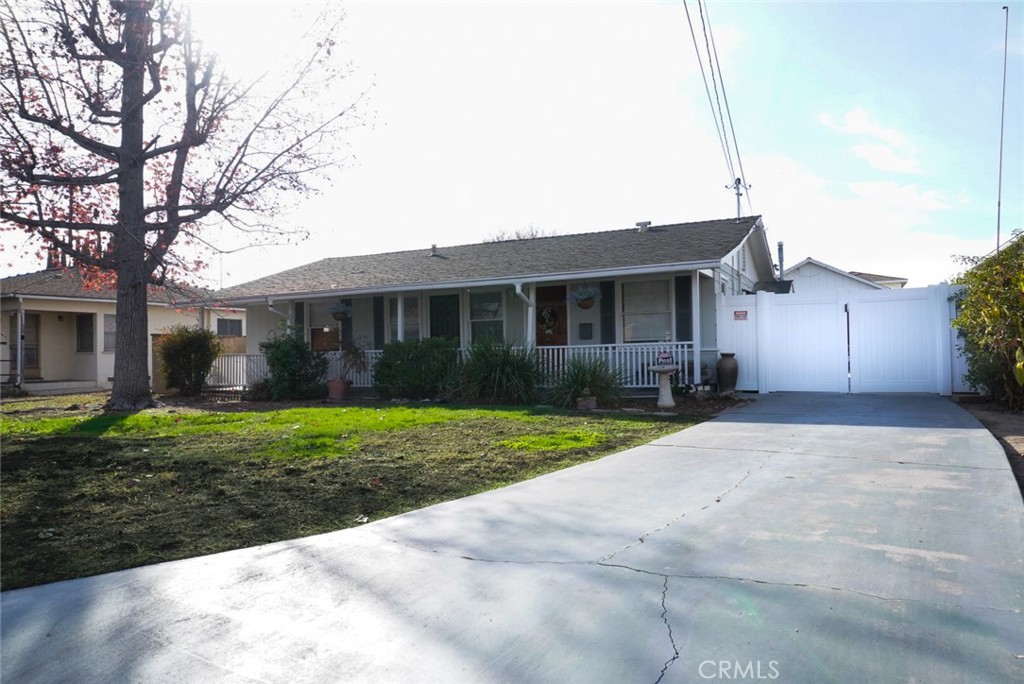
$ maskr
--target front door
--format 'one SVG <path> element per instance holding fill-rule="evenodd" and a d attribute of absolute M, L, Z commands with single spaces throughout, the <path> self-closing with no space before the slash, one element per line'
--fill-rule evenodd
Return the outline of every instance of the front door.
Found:
<path fill-rule="evenodd" d="M 436 295 L 429 298 L 430 337 L 436 337 L 453 338 L 460 341 L 460 303 L 458 294 L 450 295 Z"/>
<path fill-rule="evenodd" d="M 536 332 L 537 346 L 566 346 L 568 342 L 567 335 L 567 294 L 566 285 L 538 287 L 536 299 Z"/>
<path fill-rule="evenodd" d="M 23 361 L 22 370 L 25 379 L 41 379 L 39 352 L 39 344 L 40 318 L 39 314 L 26 313 L 24 316 L 23 345 L 18 344 L 18 320 L 16 316 L 10 319 L 10 372 L 12 376 L 16 375 L 18 366 L 18 358 L 19 346 L 23 348 Z"/>

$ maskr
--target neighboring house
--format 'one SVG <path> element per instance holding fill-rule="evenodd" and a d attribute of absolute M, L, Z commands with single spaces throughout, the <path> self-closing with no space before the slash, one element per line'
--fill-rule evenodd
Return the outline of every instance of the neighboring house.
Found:
<path fill-rule="evenodd" d="M 786 269 L 783 277 L 793 283 L 793 291 L 797 293 L 830 292 L 838 290 L 865 290 L 898 289 L 903 288 L 907 283 L 907 279 L 898 277 L 884 276 L 859 272 L 848 272 L 812 258 L 808 258 L 795 265 Z"/>
<path fill-rule="evenodd" d="M 90 290 L 85 288 L 75 268 L 47 270 L 3 278 L 0 282 L 0 379 L 5 384 L 17 385 L 35 393 L 104 389 L 111 388 L 114 365 L 114 342 L 116 330 L 116 292 L 111 289 Z M 202 304 L 201 293 L 175 294 L 164 288 L 151 287 L 149 294 L 148 322 L 151 335 L 148 355 L 152 379 L 152 337 L 175 325 L 195 325 L 199 323 L 224 335 L 242 337 L 245 333 L 245 312 L 240 309 L 211 308 Z"/>
<path fill-rule="evenodd" d="M 851 271 L 850 274 L 863 279 L 868 280 L 889 289 L 902 289 L 907 286 L 908 279 L 899 277 L 874 274 L 855 271 Z"/>
<path fill-rule="evenodd" d="M 464 347 L 483 336 L 536 347 L 547 369 L 556 369 L 570 353 L 606 358 L 625 374 L 627 386 L 655 386 L 657 377 L 647 369 L 662 351 L 670 351 L 689 377 L 702 359 L 713 368 L 717 357 L 717 295 L 751 291 L 758 282 L 774 280 L 773 263 L 760 216 L 658 226 L 642 223 L 631 229 L 515 240 L 326 259 L 217 292 L 217 300 L 246 308 L 248 358 L 238 384 L 253 383 L 260 342 L 291 323 L 315 349 L 331 352 L 351 338 L 369 350 L 371 365 L 387 342 L 451 336 Z M 336 321 L 330 309 L 339 303 L 351 313 Z M 356 385 L 372 385 L 372 370 L 355 378 Z M 593 301 L 581 301 L 588 290 L 596 295 Z M 240 377 L 222 366 L 223 377 Z"/>

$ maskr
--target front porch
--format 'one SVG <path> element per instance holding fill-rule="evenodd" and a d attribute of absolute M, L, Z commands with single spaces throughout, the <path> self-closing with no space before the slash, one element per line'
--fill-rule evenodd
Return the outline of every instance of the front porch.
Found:
<path fill-rule="evenodd" d="M 703 384 L 698 373 L 698 380 L 693 382 L 694 346 L 691 341 L 679 342 L 542 346 L 535 348 L 538 366 L 549 383 L 556 379 L 570 358 L 601 359 L 618 372 L 626 390 L 655 389 L 658 385 L 658 375 L 648 369 L 658 364 L 658 356 L 665 352 L 669 353 L 680 370 L 680 384 Z M 261 354 L 224 354 L 217 359 L 208 379 L 208 388 L 220 390 L 246 390 L 267 377 L 266 358 Z M 374 367 L 383 352 L 376 349 L 366 351 L 368 366 L 366 371 L 352 374 L 353 387 L 372 388 L 374 383 Z M 340 377 L 340 352 L 325 352 L 329 362 L 328 378 Z"/>

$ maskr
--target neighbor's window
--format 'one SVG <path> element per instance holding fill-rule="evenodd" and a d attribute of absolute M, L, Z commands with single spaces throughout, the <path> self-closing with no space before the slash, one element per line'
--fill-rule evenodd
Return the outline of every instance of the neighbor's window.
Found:
<path fill-rule="evenodd" d="M 663 341 L 671 332 L 671 304 L 668 280 L 626 282 L 622 284 L 622 309 L 623 341 L 628 342 L 642 342 Z"/>
<path fill-rule="evenodd" d="M 476 340 L 487 336 L 498 342 L 504 341 L 504 330 L 503 301 L 502 292 L 496 292 L 470 293 L 470 311 L 471 339 Z"/>
<path fill-rule="evenodd" d="M 115 351 L 116 333 L 116 315 L 108 314 L 103 314 L 103 349 L 106 353 Z"/>
<path fill-rule="evenodd" d="M 229 319 L 223 318 L 217 320 L 217 336 L 242 336 L 242 323 L 241 319 Z"/>
<path fill-rule="evenodd" d="M 419 322 L 419 296 L 405 296 L 404 301 L 403 324 L 403 341 L 414 341 L 420 339 Z M 398 298 L 392 297 L 389 301 L 389 317 L 390 341 L 398 341 Z"/>
<path fill-rule="evenodd" d="M 93 314 L 76 314 L 76 352 L 94 352 L 94 318 Z"/>

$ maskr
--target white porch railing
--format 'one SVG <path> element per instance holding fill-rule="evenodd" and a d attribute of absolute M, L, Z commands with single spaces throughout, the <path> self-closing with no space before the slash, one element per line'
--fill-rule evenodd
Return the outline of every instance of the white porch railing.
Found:
<path fill-rule="evenodd" d="M 672 356 L 674 361 L 681 369 L 683 378 L 688 378 L 692 374 L 693 342 L 662 342 L 660 343 L 646 343 L 568 346 L 538 347 L 537 351 L 540 367 L 547 377 L 555 379 L 569 358 L 602 359 L 614 370 L 618 372 L 624 387 L 629 389 L 658 387 L 658 375 L 650 371 L 649 367 L 658 363 L 657 358 L 660 353 L 668 351 Z"/>
<path fill-rule="evenodd" d="M 658 363 L 657 356 L 663 352 L 669 352 L 682 372 L 683 382 L 691 383 L 693 352 L 693 342 L 661 342 L 653 343 L 536 347 L 539 366 L 548 378 L 556 378 L 569 358 L 604 359 L 612 369 L 619 373 L 624 387 L 628 389 L 653 388 L 658 386 L 658 376 L 648 368 Z M 245 389 L 266 378 L 268 369 L 263 354 L 224 354 L 217 358 L 206 385 L 212 389 Z M 358 387 L 372 387 L 374 368 L 382 353 L 379 349 L 366 352 L 368 370 L 352 374 L 353 386 Z M 328 378 L 339 377 L 341 365 L 339 352 L 328 352 Z"/>
<path fill-rule="evenodd" d="M 211 389 L 230 389 L 239 390 L 248 388 L 267 377 L 266 357 L 262 354 L 250 354 L 238 353 L 236 354 L 222 354 L 215 361 L 210 373 L 207 378 L 207 387 Z"/>

